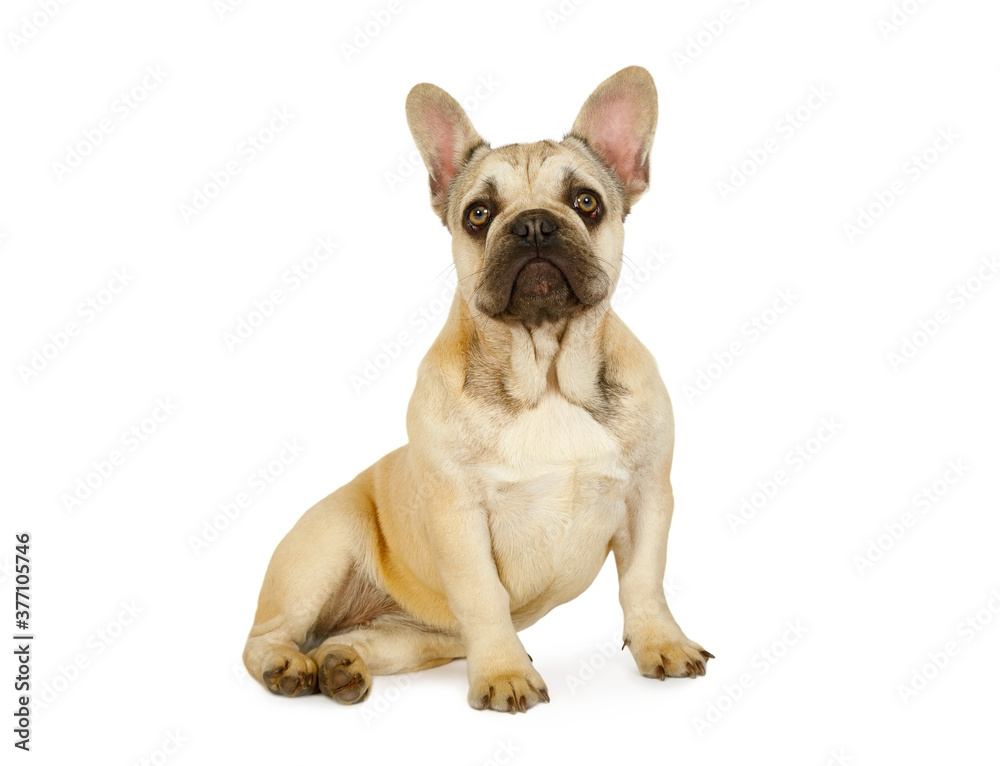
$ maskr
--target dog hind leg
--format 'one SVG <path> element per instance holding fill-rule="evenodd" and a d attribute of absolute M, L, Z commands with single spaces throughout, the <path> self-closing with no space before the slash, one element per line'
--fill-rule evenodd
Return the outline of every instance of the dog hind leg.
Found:
<path fill-rule="evenodd" d="M 260 594 L 255 619 L 244 650 L 243 659 L 249 674 L 274 693 L 286 696 L 299 696 L 316 691 L 317 671 L 315 663 L 306 653 L 318 642 L 313 637 L 318 623 L 336 621 L 337 615 L 331 613 L 331 606 L 339 603 L 355 579 L 365 551 L 371 550 L 372 506 L 369 496 L 359 487 L 349 484 L 310 508 L 278 545 L 269 563 Z"/>
<path fill-rule="evenodd" d="M 396 613 L 376 618 L 368 624 L 358 626 L 329 637 L 307 655 L 318 669 L 318 684 L 320 692 L 341 703 L 349 704 L 364 701 L 372 686 L 371 676 L 403 673 L 434 667 L 465 656 L 465 649 L 459 637 L 432 629 L 414 621 L 404 615 Z"/>

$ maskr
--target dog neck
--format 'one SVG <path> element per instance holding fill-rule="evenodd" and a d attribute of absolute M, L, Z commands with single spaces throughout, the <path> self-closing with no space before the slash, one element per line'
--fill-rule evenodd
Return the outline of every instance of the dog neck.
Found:
<path fill-rule="evenodd" d="M 508 408 L 518 410 L 535 408 L 543 396 L 554 393 L 593 413 L 604 408 L 603 378 L 607 362 L 604 345 L 604 331 L 609 311 L 607 303 L 592 307 L 577 315 L 531 328 L 474 315 L 458 293 L 453 310 L 462 320 L 465 373 L 464 384 L 467 392 L 488 391 L 495 397 L 502 390 L 502 400 Z"/>

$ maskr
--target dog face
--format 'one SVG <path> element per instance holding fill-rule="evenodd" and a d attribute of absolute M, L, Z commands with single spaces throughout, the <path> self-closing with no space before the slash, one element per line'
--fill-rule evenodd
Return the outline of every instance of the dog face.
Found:
<path fill-rule="evenodd" d="M 486 317 L 533 326 L 570 316 L 609 298 L 620 268 L 623 237 L 624 197 L 620 181 L 584 149 L 551 142 L 543 142 L 490 149 L 478 148 L 452 184 L 443 213 L 454 236 L 453 254 L 468 304 Z"/>
<path fill-rule="evenodd" d="M 584 105 L 570 133 L 561 142 L 547 141 L 490 148 L 474 129 L 460 106 L 445 92 L 429 84 L 416 85 L 407 101 L 407 115 L 413 135 L 430 173 L 432 204 L 453 236 L 453 251 L 461 293 L 470 309 L 481 318 L 533 327 L 567 318 L 609 301 L 621 269 L 625 216 L 648 185 L 648 160 L 656 119 L 656 92 L 646 70 L 630 67 L 601 84 Z"/>

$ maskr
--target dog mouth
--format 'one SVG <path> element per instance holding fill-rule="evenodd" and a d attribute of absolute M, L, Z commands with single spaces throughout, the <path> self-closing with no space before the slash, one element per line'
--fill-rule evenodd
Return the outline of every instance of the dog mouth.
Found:
<path fill-rule="evenodd" d="M 514 276 L 511 292 L 510 299 L 514 300 L 519 297 L 529 300 L 540 300 L 563 299 L 575 296 L 566 274 L 552 261 L 541 257 L 533 257 L 524 264 Z"/>
<path fill-rule="evenodd" d="M 509 283 L 506 305 L 497 318 L 509 321 L 514 321 L 530 327 L 540 325 L 547 321 L 555 321 L 573 312 L 581 303 L 573 286 L 574 276 L 572 270 L 560 265 L 557 259 L 532 255 L 520 259 L 508 269 L 505 281 Z"/>
<path fill-rule="evenodd" d="M 549 211 L 531 210 L 520 214 L 503 234 L 487 249 L 482 277 L 476 291 L 476 307 L 486 315 L 502 321 L 522 324 L 530 327 L 567 318 L 605 299 L 610 287 L 610 280 L 601 267 L 589 240 L 570 225 L 555 217 Z"/>

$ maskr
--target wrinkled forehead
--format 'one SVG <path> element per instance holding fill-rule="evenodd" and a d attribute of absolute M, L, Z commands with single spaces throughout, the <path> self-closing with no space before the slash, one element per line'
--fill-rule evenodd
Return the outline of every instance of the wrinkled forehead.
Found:
<path fill-rule="evenodd" d="M 516 200 L 518 209 L 569 199 L 582 188 L 594 191 L 602 196 L 608 210 L 618 217 L 624 216 L 624 190 L 619 179 L 595 157 L 583 141 L 572 137 L 563 142 L 545 141 L 529 144 L 513 144 L 492 149 L 483 144 L 473 150 L 464 168 L 456 178 L 449 193 L 447 216 L 458 215 L 474 202 L 490 203 L 497 207 L 503 207 Z"/>

